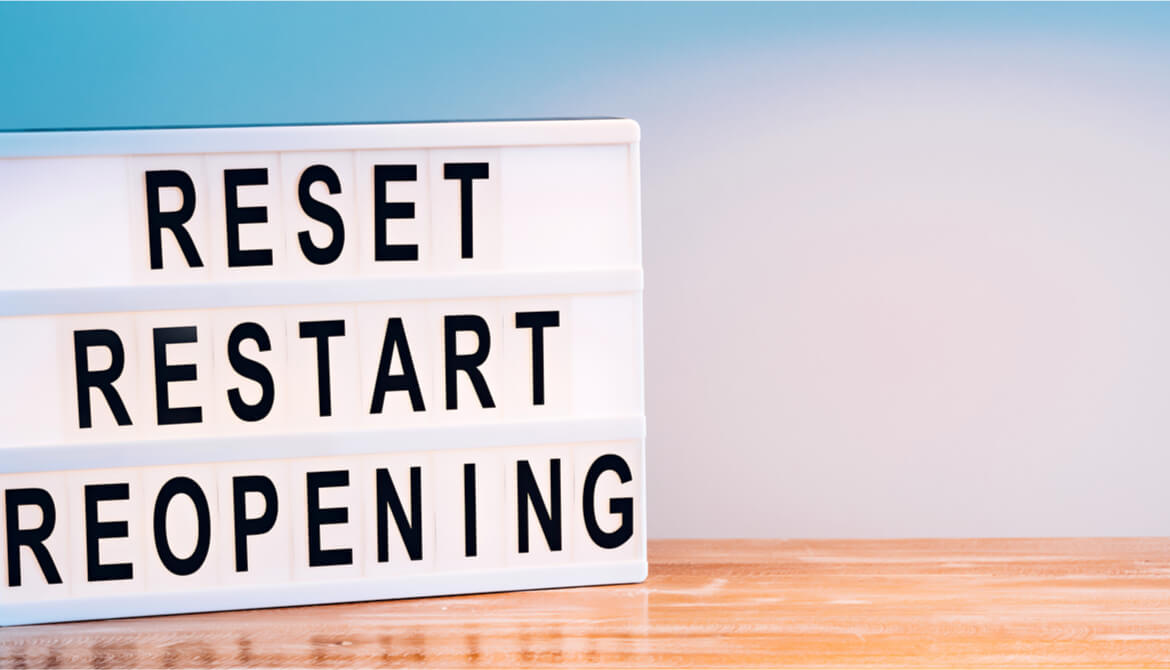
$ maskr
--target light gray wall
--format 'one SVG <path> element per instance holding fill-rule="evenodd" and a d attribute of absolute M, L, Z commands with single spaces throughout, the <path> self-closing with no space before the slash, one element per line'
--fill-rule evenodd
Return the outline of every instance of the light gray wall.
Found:
<path fill-rule="evenodd" d="M 643 123 L 650 528 L 652 536 L 795 537 L 1154 535 L 1170 533 L 1170 139 L 1167 68 L 1115 47 L 1083 42 L 998 40 L 977 34 L 964 44 L 820 44 L 788 52 L 784 63 L 749 49 L 696 65 L 685 79 L 655 84 L 670 93 L 686 85 L 693 93 L 644 104 L 638 118 Z"/>

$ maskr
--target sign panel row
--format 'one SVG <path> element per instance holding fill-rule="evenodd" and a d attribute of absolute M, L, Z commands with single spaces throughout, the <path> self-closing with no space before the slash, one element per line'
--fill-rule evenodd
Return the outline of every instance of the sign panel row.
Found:
<path fill-rule="evenodd" d="M 184 592 L 260 585 L 285 586 L 306 582 L 409 577 L 415 575 L 637 561 L 644 536 L 641 450 L 637 441 L 623 441 L 261 461 L 250 461 L 0 475 L 4 589 L 0 589 L 0 603 L 69 602 L 68 618 L 102 615 L 91 609 L 97 597 Z M 12 623 L 13 610 L 5 608 L 5 623 Z"/>
<path fill-rule="evenodd" d="M 304 279 L 323 280 L 345 277 L 417 277 L 439 273 L 521 272 L 633 268 L 640 264 L 636 224 L 638 205 L 630 146 L 620 145 L 338 152 L 129 156 L 0 160 L 0 198 L 10 210 L 5 216 L 23 243 L 0 250 L 0 288 L 19 289 Z"/>
<path fill-rule="evenodd" d="M 641 415 L 637 294 L 631 293 L 506 298 L 85 314 L 0 319 L 0 367 L 10 372 L 10 383 L 0 386 L 0 447 L 178 437 L 240 435 L 311 430 L 352 430 L 519 420 Z"/>

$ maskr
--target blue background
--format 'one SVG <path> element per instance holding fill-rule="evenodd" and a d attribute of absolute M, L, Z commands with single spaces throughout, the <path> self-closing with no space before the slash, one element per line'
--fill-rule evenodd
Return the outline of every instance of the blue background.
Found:
<path fill-rule="evenodd" d="M 876 70 L 892 60 L 924 58 L 944 67 L 947 60 L 991 44 L 1014 57 L 1016 48 L 1030 43 L 1056 52 L 1033 51 L 1022 66 L 1047 60 L 1074 68 L 1091 67 L 1091 51 L 1110 46 L 1125 50 L 1133 61 L 1165 59 L 1170 41 L 1170 7 L 1154 5 L 954 4 L 670 4 L 458 4 L 0 4 L 0 74 L 4 103 L 0 108 L 0 129 L 376 121 L 549 116 L 634 115 L 665 95 L 677 115 L 688 115 L 691 102 L 714 93 L 687 81 L 703 63 L 726 63 L 725 76 L 746 96 L 756 87 L 795 88 L 793 74 L 841 65 Z M 994 57 L 988 67 L 1011 67 Z M 1069 57 L 1069 46 L 1084 57 Z"/>

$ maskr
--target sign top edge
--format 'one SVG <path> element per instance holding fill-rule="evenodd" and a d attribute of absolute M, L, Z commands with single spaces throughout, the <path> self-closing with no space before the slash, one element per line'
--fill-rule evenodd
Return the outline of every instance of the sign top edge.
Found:
<path fill-rule="evenodd" d="M 70 157 L 83 156 L 265 152 L 509 146 L 631 144 L 640 141 L 640 127 L 633 119 L 617 118 L 574 119 L 399 122 L 379 123 L 230 126 L 87 130 L 0 131 L 0 158 Z"/>

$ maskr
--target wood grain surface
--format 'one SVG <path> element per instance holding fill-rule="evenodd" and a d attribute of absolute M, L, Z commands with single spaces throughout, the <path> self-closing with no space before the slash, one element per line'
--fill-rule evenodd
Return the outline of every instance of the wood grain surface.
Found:
<path fill-rule="evenodd" d="M 650 577 L 644 584 L 9 628 L 0 630 L 0 664 L 6 667 L 441 666 L 503 667 L 564 665 L 631 666 L 1018 666 L 1141 667 L 1170 666 L 1170 538 L 1141 539 L 890 540 L 876 541 L 652 541 Z"/>

